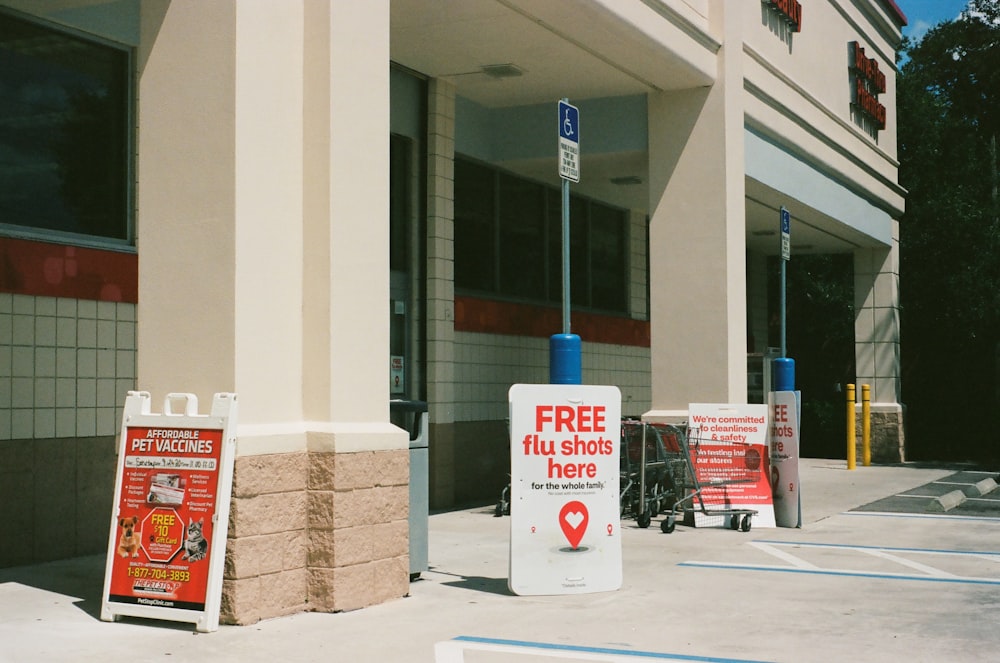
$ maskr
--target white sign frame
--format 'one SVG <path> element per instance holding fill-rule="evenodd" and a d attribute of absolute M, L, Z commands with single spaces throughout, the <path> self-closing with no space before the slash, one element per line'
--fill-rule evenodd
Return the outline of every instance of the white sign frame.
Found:
<path fill-rule="evenodd" d="M 786 262 L 790 260 L 790 222 L 791 218 L 789 212 L 785 207 L 780 207 L 780 247 L 781 259 Z"/>
<path fill-rule="evenodd" d="M 236 441 L 235 434 L 238 410 L 236 393 L 215 393 L 209 415 L 199 415 L 197 395 L 189 393 L 171 393 L 166 396 L 162 415 L 151 413 L 151 398 L 149 392 L 129 391 L 126 399 L 119 439 L 116 481 L 100 617 L 104 621 L 116 621 L 119 616 L 127 616 L 193 623 L 198 632 L 211 632 L 218 629 L 232 488 Z M 140 429 L 145 427 L 166 430 L 221 431 L 221 447 L 219 454 L 213 512 L 211 516 L 211 533 L 206 545 L 208 565 L 204 609 L 168 607 L 155 600 L 127 602 L 111 599 L 116 557 L 120 553 L 121 535 L 119 521 L 127 454 L 126 444 L 130 429 Z M 184 402 L 183 412 L 173 412 L 173 404 Z"/>
<path fill-rule="evenodd" d="M 516 384 L 510 388 L 511 482 L 509 589 L 517 595 L 557 595 L 614 591 L 622 586 L 622 558 L 619 484 L 620 476 L 621 393 L 615 386 Z"/>
<path fill-rule="evenodd" d="M 771 422 L 769 431 L 771 454 L 770 479 L 772 486 L 776 526 L 781 527 L 797 528 L 802 526 L 801 499 L 801 491 L 799 469 L 800 445 L 800 423 L 801 391 L 778 391 L 769 393 L 769 408 L 771 412 Z"/>
<path fill-rule="evenodd" d="M 559 172 L 561 178 L 576 183 L 580 182 L 580 140 L 579 109 L 565 101 L 560 101 L 558 105 L 558 119 L 559 123 L 558 136 L 558 150 Z"/>

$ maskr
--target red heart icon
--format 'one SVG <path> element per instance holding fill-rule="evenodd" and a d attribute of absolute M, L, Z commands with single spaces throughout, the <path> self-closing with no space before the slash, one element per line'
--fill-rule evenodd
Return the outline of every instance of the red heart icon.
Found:
<path fill-rule="evenodd" d="M 559 520 L 560 526 L 563 532 L 573 549 L 577 549 L 585 533 L 589 520 L 589 513 L 585 505 L 579 501 L 572 501 L 565 504 L 561 509 L 559 515 Z"/>

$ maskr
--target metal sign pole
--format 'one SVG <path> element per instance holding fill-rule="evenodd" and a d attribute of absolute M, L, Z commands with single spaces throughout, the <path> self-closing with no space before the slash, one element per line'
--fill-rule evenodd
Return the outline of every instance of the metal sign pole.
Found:
<path fill-rule="evenodd" d="M 780 356 L 784 359 L 787 355 L 786 332 L 786 283 L 787 261 L 783 259 L 780 262 Z"/>
<path fill-rule="evenodd" d="M 562 333 L 566 335 L 571 333 L 570 305 L 571 297 L 570 270 L 570 195 L 569 182 L 566 178 L 561 181 L 562 205 Z"/>
<path fill-rule="evenodd" d="M 794 360 L 787 357 L 786 327 L 787 329 L 786 294 L 787 262 L 790 258 L 790 213 L 783 205 L 780 209 L 780 222 L 781 240 L 779 301 L 780 315 L 780 357 L 774 360 L 774 391 L 794 391 Z"/>
<path fill-rule="evenodd" d="M 562 180 L 562 333 L 550 336 L 550 382 L 554 384 L 582 384 L 581 337 L 571 333 L 570 248 L 570 206 L 569 181 L 579 182 L 580 172 L 579 110 L 564 98 L 558 103 L 558 148 L 559 174 Z"/>

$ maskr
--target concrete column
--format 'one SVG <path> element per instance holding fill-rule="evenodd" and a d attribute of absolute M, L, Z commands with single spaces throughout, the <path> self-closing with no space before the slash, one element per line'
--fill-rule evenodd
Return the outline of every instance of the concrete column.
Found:
<path fill-rule="evenodd" d="M 310 609 L 336 611 L 358 608 L 406 595 L 409 578 L 407 532 L 408 433 L 389 424 L 389 304 L 390 300 L 389 239 L 389 6 L 386 0 L 355 5 L 328 0 L 311 0 L 305 3 L 306 153 L 305 271 L 306 365 L 306 404 L 309 465 L 307 484 L 308 546 L 308 594 Z"/>
<path fill-rule="evenodd" d="M 303 610 L 349 610 L 404 595 L 408 590 L 407 537 L 407 434 L 389 423 L 388 398 L 389 269 L 388 264 L 389 2 L 364 3 L 364 10 L 328 0 L 208 0 L 196 3 L 143 3 L 139 72 L 139 240 L 138 387 L 162 396 L 169 391 L 193 391 L 206 406 L 215 391 L 236 391 L 241 403 L 222 620 L 243 623 Z"/>
<path fill-rule="evenodd" d="M 139 51 L 137 229 L 140 310 L 137 322 L 137 386 L 159 398 L 172 391 L 194 392 L 204 404 L 210 403 L 213 392 L 237 390 L 235 329 L 236 315 L 236 33 L 235 2 L 180 3 L 142 6 L 142 37 Z"/>
<path fill-rule="evenodd" d="M 433 507 L 451 506 L 455 499 L 455 409 L 454 338 L 454 172 L 455 86 L 449 82 L 435 78 L 428 85 L 427 280 L 427 369 L 428 399 L 430 406 L 430 502 Z"/>
<path fill-rule="evenodd" d="M 236 471 L 229 533 L 227 574 L 223 591 L 223 621 L 245 622 L 301 610 L 307 605 L 305 436 L 302 426 L 302 168 L 302 30 L 302 3 L 212 1 L 197 3 L 143 3 L 139 61 L 138 244 L 140 259 L 137 341 L 138 387 L 160 397 L 171 391 L 195 392 L 205 412 L 215 391 L 237 392 L 241 404 Z M 280 565 L 265 560 L 262 550 L 280 550 Z"/>
<path fill-rule="evenodd" d="M 712 87 L 649 94 L 650 223 L 650 264 L 652 347 L 652 417 L 677 415 L 685 411 L 689 402 L 746 402 L 745 198 L 743 130 L 743 94 L 741 17 L 744 11 L 743 3 L 713 2 L 713 27 L 723 33 L 718 78 Z"/>
<path fill-rule="evenodd" d="M 860 404 L 861 384 L 868 384 L 871 388 L 872 433 L 872 456 L 875 461 L 896 462 L 905 460 L 902 408 L 900 404 L 900 331 L 899 308 L 899 229 L 898 222 L 893 222 L 893 238 L 891 248 L 859 249 L 854 252 L 855 278 L 855 349 L 857 397 Z"/>

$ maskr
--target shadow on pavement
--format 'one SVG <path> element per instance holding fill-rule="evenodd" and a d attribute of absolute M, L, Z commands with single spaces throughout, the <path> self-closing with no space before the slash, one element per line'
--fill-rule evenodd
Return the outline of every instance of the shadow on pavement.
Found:
<path fill-rule="evenodd" d="M 0 583 L 16 583 L 54 593 L 77 598 L 74 605 L 96 620 L 100 618 L 101 599 L 106 561 L 106 557 L 102 555 L 81 557 L 32 565 L 0 569 Z"/>

